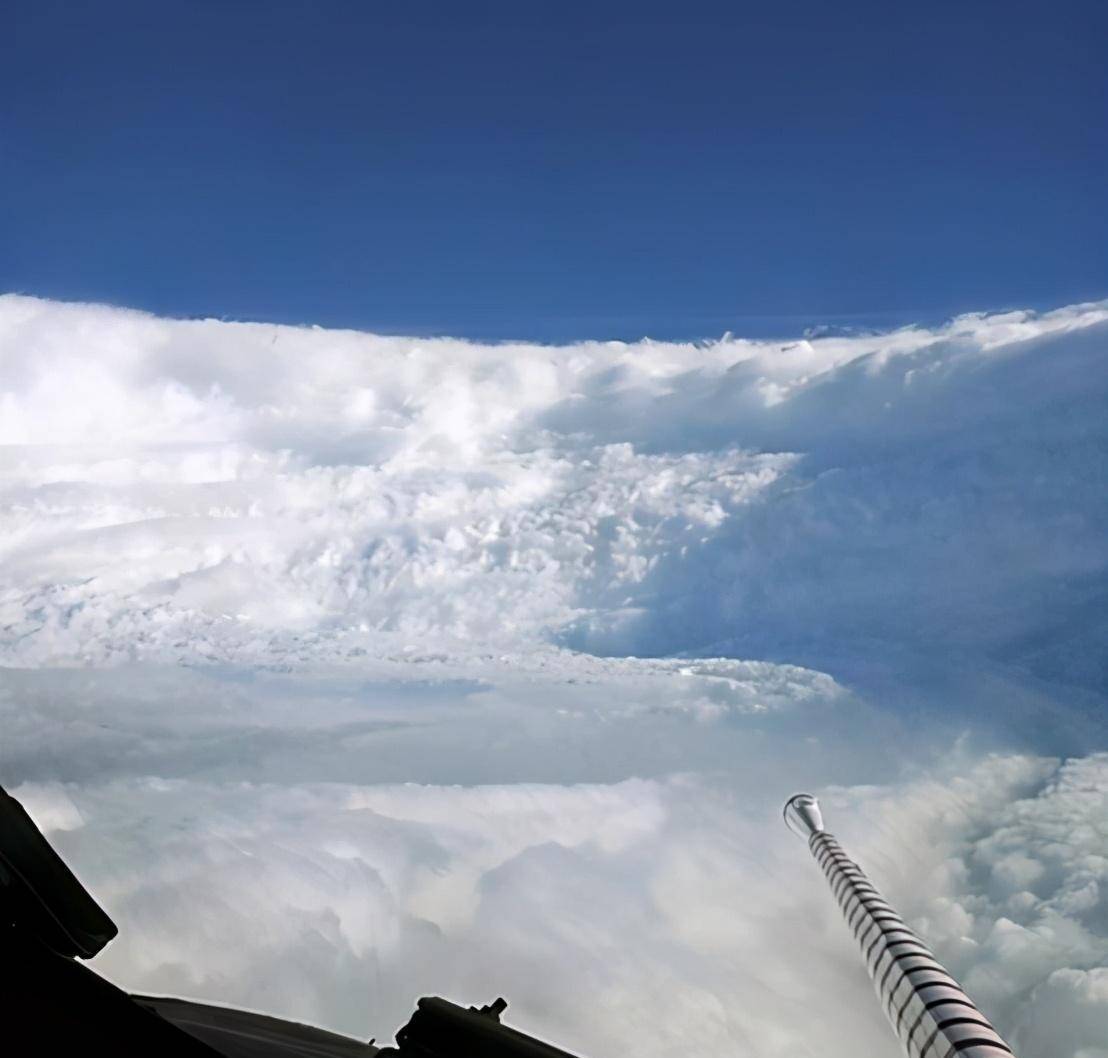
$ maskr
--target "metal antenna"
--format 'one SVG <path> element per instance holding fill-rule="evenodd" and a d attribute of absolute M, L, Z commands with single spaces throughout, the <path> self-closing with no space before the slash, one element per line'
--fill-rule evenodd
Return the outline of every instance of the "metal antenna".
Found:
<path fill-rule="evenodd" d="M 787 801 L 782 812 L 788 828 L 805 840 L 828 882 L 861 952 L 882 1004 L 908 1058 L 1012 1058 L 1012 1051 L 951 975 L 941 965 L 925 945 L 875 889 L 859 866 L 848 858 L 835 838 L 825 830 L 817 799 L 809 794 L 796 794 Z"/>

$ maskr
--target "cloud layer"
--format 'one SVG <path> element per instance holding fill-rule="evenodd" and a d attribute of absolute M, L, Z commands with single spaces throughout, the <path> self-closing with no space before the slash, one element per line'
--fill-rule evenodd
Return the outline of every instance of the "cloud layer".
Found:
<path fill-rule="evenodd" d="M 683 778 L 566 786 L 522 783 L 502 786 L 213 784 L 186 780 L 129 779 L 82 790 L 79 808 L 59 786 L 28 784 L 16 790 L 121 921 L 121 936 L 98 961 L 104 971 L 137 987 L 274 1009 L 365 1035 L 404 1021 L 416 990 L 484 1000 L 509 993 L 515 1015 L 533 1030 L 587 1053 L 669 1055 L 678 1045 L 750 1055 L 895 1053 L 895 1046 L 838 913 L 803 845 L 765 819 L 766 803 L 738 780 Z M 925 935 L 1022 1055 L 1094 1055 L 1108 1023 L 1104 989 L 1108 755 L 1068 763 L 1027 757 L 998 757 L 898 786 L 832 789 L 825 799 L 828 818 L 877 883 Z"/>
<path fill-rule="evenodd" d="M 123 933 L 98 962 L 129 987 L 223 999 L 379 1037 L 403 1021 L 416 994 L 438 991 L 471 1003 L 505 992 L 519 1023 L 598 1058 L 634 1047 L 645 1056 L 687 1048 L 747 1055 L 896 1053 L 862 969 L 804 848 L 780 828 L 775 812 L 793 787 L 816 786 L 841 837 L 1026 1057 L 1098 1058 L 1108 1037 L 1105 796 L 1108 600 L 1108 304 L 959 318 L 942 328 L 776 342 L 490 345 L 210 321 L 169 321 L 119 309 L 0 297 L 0 771 L 119 920 Z"/>

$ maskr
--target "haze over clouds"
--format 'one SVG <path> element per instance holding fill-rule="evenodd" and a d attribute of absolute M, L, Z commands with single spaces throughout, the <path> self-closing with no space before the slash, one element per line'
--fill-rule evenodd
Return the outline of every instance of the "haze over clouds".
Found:
<path fill-rule="evenodd" d="M 1108 1053 L 1108 668 L 1108 303 L 958 318 L 941 328 L 753 342 L 495 345 L 214 321 L 168 321 L 124 309 L 0 297 L 0 681 L 0 781 L 21 798 L 122 927 L 97 965 L 129 988 L 221 999 L 383 1038 L 405 1020 L 416 995 L 439 992 L 470 1003 L 507 995 L 513 1022 L 585 1053 L 897 1054 L 863 969 L 806 850 L 779 825 L 780 802 L 798 787 L 821 794 L 832 827 L 1026 1058 L 1104 1058 Z"/>

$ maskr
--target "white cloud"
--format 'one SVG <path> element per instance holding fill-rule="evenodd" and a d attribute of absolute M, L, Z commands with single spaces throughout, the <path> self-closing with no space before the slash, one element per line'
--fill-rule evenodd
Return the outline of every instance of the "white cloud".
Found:
<path fill-rule="evenodd" d="M 712 345 L 593 343 L 564 347 L 476 344 L 210 321 L 166 321 L 133 312 L 8 296 L 0 300 L 0 432 L 9 446 L 0 477 L 2 552 L 8 572 L 0 594 L 0 657 L 14 665 L 222 659 L 256 664 L 294 653 L 330 662 L 356 648 L 375 654 L 437 639 L 505 648 L 554 638 L 593 651 L 632 654 L 716 650 L 840 664 L 896 649 L 969 648 L 995 662 L 1015 651 L 1040 674 L 1100 683 L 1090 647 L 1103 628 L 1089 588 L 1105 580 L 1104 437 L 1106 304 L 1090 304 L 1044 314 L 967 315 L 939 329 L 773 343 L 726 340 Z"/>
<path fill-rule="evenodd" d="M 1101 966 L 1088 970 L 1067 968 L 1056 970 L 1042 983 L 1036 987 L 1022 1016 L 1021 1041 L 1030 1052 L 1074 1054 L 1075 1058 L 1103 1058 L 1108 1052 L 1105 1042 L 1105 1027 L 1108 1023 L 1108 967 Z"/>
<path fill-rule="evenodd" d="M 416 991 L 439 991 L 471 1001 L 509 993 L 518 1022 L 594 1055 L 633 1047 L 647 1055 L 670 1054 L 677 1043 L 761 1055 L 895 1053 L 895 1046 L 836 907 L 809 855 L 738 778 L 725 781 L 687 777 L 606 784 L 451 787 L 423 785 L 250 784 L 128 779 L 80 789 L 84 826 L 54 836 L 121 923 L 121 935 L 98 961 L 103 971 L 135 988 L 186 993 L 284 1012 L 366 1034 L 403 1021 Z M 829 822 L 883 890 L 919 928 L 1024 1056 L 1074 1055 L 1097 1044 L 1104 1027 L 1105 900 L 1074 909 L 1065 898 L 1104 868 L 1101 825 L 1108 788 L 1108 755 L 1067 763 L 1024 757 L 999 757 L 911 783 L 827 791 Z M 1015 922 L 991 873 L 999 845 L 1047 852 L 1049 881 Z M 29 784 L 15 791 L 37 816 L 48 810 L 58 791 Z M 1079 837 L 1066 844 L 1052 839 L 1055 831 Z"/>
<path fill-rule="evenodd" d="M 439 991 L 469 1002 L 507 993 L 519 1022 L 584 1053 L 890 1054 L 896 1047 L 817 870 L 777 821 L 780 801 L 797 787 L 816 786 L 841 837 L 1028 1058 L 1095 1058 L 1108 1035 L 1102 976 L 1108 948 L 1105 730 L 1107 370 L 1108 304 L 960 318 L 939 329 L 797 341 L 487 346 L 213 321 L 169 321 L 122 310 L 3 297 L 0 320 L 0 779 L 16 791 L 124 927 L 99 964 L 128 986 L 217 998 L 380 1036 L 403 1021 L 416 994 Z"/>

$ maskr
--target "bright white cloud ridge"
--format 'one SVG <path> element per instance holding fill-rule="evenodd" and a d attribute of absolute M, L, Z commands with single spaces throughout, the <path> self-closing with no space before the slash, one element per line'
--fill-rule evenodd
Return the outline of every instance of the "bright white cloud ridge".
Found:
<path fill-rule="evenodd" d="M 385 1038 L 424 993 L 480 1003 L 506 993 L 513 1022 L 585 1054 L 896 1055 L 896 1046 L 819 873 L 778 821 L 779 803 L 798 787 L 821 793 L 834 829 L 1026 1058 L 1104 1058 L 1108 1053 L 1108 667 L 1108 303 L 957 319 L 941 328 L 775 342 L 495 345 L 212 321 L 168 321 L 121 309 L 0 297 L 0 781 L 21 798 L 122 927 L 96 965 L 126 986 L 241 1004 Z"/>

